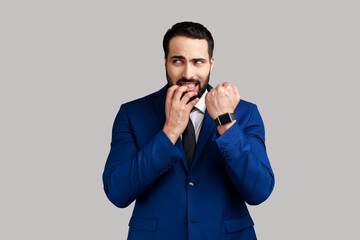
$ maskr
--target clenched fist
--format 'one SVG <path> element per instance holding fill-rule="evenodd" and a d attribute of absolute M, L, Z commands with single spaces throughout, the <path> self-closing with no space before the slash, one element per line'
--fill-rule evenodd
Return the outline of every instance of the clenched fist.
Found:
<path fill-rule="evenodd" d="M 240 95 L 236 86 L 234 86 L 227 82 L 226 82 L 221 85 L 218 85 L 214 88 L 206 95 L 205 100 L 206 107 L 209 114 L 214 120 L 220 115 L 226 113 L 233 113 L 240 100 Z M 218 131 L 220 135 L 221 135 L 235 123 L 235 121 L 218 127 Z"/>
<path fill-rule="evenodd" d="M 196 96 L 198 92 L 189 92 L 187 86 L 182 86 L 174 85 L 168 89 L 165 103 L 166 121 L 163 130 L 165 134 L 166 134 L 173 144 L 175 144 L 177 140 L 184 131 L 188 124 L 190 113 L 192 109 L 196 104 L 199 100 L 199 98 L 195 98 L 195 99 L 189 102 L 190 98 Z"/>

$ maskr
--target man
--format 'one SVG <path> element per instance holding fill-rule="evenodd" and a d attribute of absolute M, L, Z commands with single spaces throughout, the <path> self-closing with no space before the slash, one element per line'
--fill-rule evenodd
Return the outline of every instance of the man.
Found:
<path fill-rule="evenodd" d="M 129 223 L 128 239 L 166 240 L 256 239 L 252 221 L 245 203 L 253 205 L 259 204 L 268 198 L 274 186 L 274 176 L 267 155 L 265 145 L 264 126 L 259 112 L 255 104 L 241 100 L 237 87 L 226 82 L 213 88 L 208 83 L 214 63 L 213 53 L 214 43 L 211 33 L 201 24 L 190 22 L 176 23 L 165 35 L 163 42 L 167 85 L 159 91 L 137 100 L 122 105 L 114 122 L 111 148 L 103 175 L 104 189 L 110 201 L 118 207 L 124 208 L 136 200 L 132 216 Z"/>

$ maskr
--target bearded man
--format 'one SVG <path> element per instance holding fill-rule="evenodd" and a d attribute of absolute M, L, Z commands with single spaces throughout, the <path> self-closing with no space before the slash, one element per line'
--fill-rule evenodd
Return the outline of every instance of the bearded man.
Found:
<path fill-rule="evenodd" d="M 214 42 L 212 35 L 202 24 L 191 22 L 179 22 L 166 32 L 163 43 L 167 84 L 160 90 L 142 98 L 123 104 L 116 117 L 113 128 L 111 147 L 103 175 L 104 190 L 110 201 L 118 207 L 124 208 L 136 200 L 132 216 L 129 222 L 128 239 L 165 240 L 181 240 L 256 239 L 253 222 L 245 203 L 256 206 L 268 198 L 274 188 L 274 175 L 266 151 L 264 126 L 260 114 L 256 105 L 241 99 L 237 87 L 225 82 L 213 88 L 208 83 L 214 64 L 213 50 Z"/>

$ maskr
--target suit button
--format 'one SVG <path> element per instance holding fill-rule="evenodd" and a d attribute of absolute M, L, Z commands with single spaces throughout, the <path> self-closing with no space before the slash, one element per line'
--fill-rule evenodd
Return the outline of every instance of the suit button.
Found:
<path fill-rule="evenodd" d="M 189 188 L 195 187 L 194 186 L 195 184 L 193 182 L 189 182 L 188 184 Z"/>

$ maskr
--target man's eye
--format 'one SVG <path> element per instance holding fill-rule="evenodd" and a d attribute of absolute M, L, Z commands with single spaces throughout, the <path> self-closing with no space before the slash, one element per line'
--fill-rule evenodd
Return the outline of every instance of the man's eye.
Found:
<path fill-rule="evenodd" d="M 181 66 L 183 63 L 183 61 L 181 60 L 173 60 L 173 64 L 179 66 Z"/>
<path fill-rule="evenodd" d="M 201 64 L 205 62 L 202 60 L 198 60 L 194 62 L 196 63 L 194 64 Z"/>

